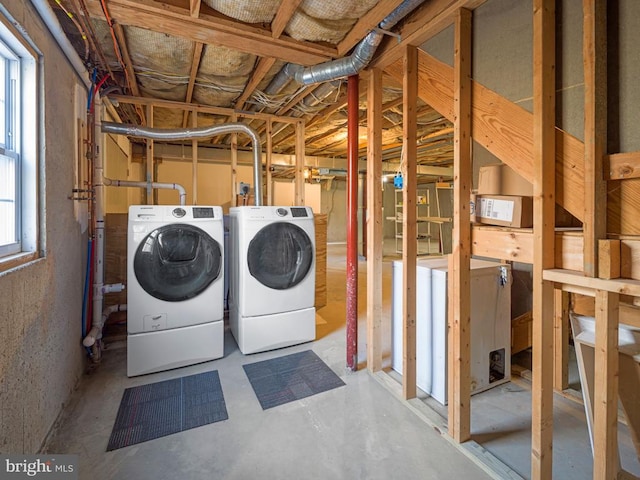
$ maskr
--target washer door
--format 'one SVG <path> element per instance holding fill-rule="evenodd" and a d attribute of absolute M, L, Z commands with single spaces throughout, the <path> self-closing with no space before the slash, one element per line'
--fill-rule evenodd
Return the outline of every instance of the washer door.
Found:
<path fill-rule="evenodd" d="M 249 243 L 247 255 L 249 272 L 262 284 L 272 289 L 283 290 L 294 287 L 306 277 L 312 265 L 313 259 L 313 245 L 311 240 L 304 230 L 295 224 L 284 222 L 271 223 L 259 231 Z"/>
<path fill-rule="evenodd" d="M 152 296 L 161 300 L 173 302 L 183 301 L 197 296 L 221 275 L 222 253 L 219 243 L 204 231 L 194 226 L 183 224 L 171 224 L 156 229 L 147 235 L 137 248 L 133 263 L 134 273 L 141 287 Z"/>

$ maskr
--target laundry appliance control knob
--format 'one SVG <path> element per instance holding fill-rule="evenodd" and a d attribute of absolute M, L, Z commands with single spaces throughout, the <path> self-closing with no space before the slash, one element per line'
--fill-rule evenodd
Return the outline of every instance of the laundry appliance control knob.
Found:
<path fill-rule="evenodd" d="M 279 208 L 276 210 L 276 214 L 279 216 L 283 217 L 287 215 L 288 213 L 287 209 L 283 208 Z"/>
<path fill-rule="evenodd" d="M 172 212 L 172 213 L 175 217 L 180 218 L 184 217 L 186 214 L 186 213 L 185 209 L 181 208 L 175 208 Z"/>

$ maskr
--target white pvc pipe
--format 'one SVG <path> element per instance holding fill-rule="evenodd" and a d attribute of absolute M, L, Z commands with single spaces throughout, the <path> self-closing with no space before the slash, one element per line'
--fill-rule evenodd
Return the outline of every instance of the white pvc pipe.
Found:
<path fill-rule="evenodd" d="M 100 96 L 96 95 L 94 102 L 95 115 L 94 146 L 95 151 L 94 160 L 95 232 L 94 276 L 93 291 L 93 303 L 92 332 L 98 326 L 100 330 L 100 334 L 97 338 L 101 338 L 102 322 L 103 295 L 104 279 L 104 184 L 103 180 L 104 168 L 103 134 L 101 130 L 102 104 Z M 95 339 L 91 344 L 95 343 Z"/>
<path fill-rule="evenodd" d="M 100 321 L 92 326 L 90 331 L 83 340 L 83 345 L 86 347 L 92 347 L 96 341 L 102 338 L 102 330 L 107 320 L 112 313 L 123 311 L 127 310 L 127 304 L 122 304 L 120 305 L 112 305 L 104 309 L 100 317 Z"/>
<path fill-rule="evenodd" d="M 103 176 L 103 182 L 105 186 L 128 187 L 150 188 L 159 189 L 170 189 L 179 191 L 180 205 L 186 205 L 186 190 L 182 185 L 175 183 L 144 182 L 140 181 L 112 180 Z"/>
<path fill-rule="evenodd" d="M 32 5 L 35 7 L 43 21 L 70 63 L 87 88 L 91 89 L 90 75 L 79 56 L 66 35 L 59 22 L 48 0 L 31 0 Z"/>

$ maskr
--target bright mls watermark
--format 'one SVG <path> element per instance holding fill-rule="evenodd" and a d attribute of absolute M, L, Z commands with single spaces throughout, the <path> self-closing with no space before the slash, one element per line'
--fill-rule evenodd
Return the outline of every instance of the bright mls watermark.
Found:
<path fill-rule="evenodd" d="M 0 480 L 35 479 L 44 478 L 50 480 L 78 480 L 78 455 L 0 455 Z"/>

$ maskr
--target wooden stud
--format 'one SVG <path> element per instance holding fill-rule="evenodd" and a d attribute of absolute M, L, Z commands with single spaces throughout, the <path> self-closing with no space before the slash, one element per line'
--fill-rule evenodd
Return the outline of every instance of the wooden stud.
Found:
<path fill-rule="evenodd" d="M 584 267 L 585 275 L 598 277 L 598 240 L 606 238 L 607 216 L 607 184 L 604 178 L 604 156 L 606 152 L 607 130 L 607 19 L 606 13 L 607 0 L 583 0 L 583 55 L 585 86 L 584 119 L 584 192 L 585 196 L 584 207 L 584 236 L 585 240 Z"/>
<path fill-rule="evenodd" d="M 272 168 L 273 146 L 273 126 L 271 120 L 267 120 L 265 133 L 266 139 L 266 163 L 265 167 L 266 173 L 266 189 L 265 187 L 266 194 L 265 205 L 273 205 L 273 184 L 271 166 Z"/>
<path fill-rule="evenodd" d="M 598 278 L 611 279 L 620 278 L 621 274 L 621 240 L 616 240 L 600 239 L 598 242 Z"/>
<path fill-rule="evenodd" d="M 304 121 L 298 121 L 296 124 L 296 140 L 295 163 L 296 168 L 295 175 L 295 205 L 305 205 L 305 180 L 304 176 L 305 162 L 305 125 Z"/>
<path fill-rule="evenodd" d="M 416 203 L 417 187 L 416 168 L 417 138 L 416 134 L 417 126 L 416 108 L 417 98 L 417 47 L 407 46 L 404 53 L 403 98 L 403 157 L 401 161 L 403 184 L 403 207 L 402 238 L 403 250 L 402 259 L 403 265 L 403 395 L 406 400 L 416 397 L 416 300 L 417 216 Z"/>
<path fill-rule="evenodd" d="M 481 85 L 473 81 L 473 101 L 472 124 L 474 140 L 500 159 L 528 181 L 533 182 L 533 115 L 525 109 Z M 558 166 L 556 173 L 556 201 L 578 219 L 582 220 L 584 213 L 584 146 L 581 141 L 556 127 L 557 158 Z M 420 51 L 419 56 L 419 96 L 447 119 L 453 121 L 453 68 Z M 398 80 L 402 78 L 401 64 L 397 63 L 384 70 Z"/>
<path fill-rule="evenodd" d="M 472 53 L 471 20 L 471 10 L 459 9 L 455 18 L 454 59 L 454 180 L 452 258 L 452 268 L 449 272 L 449 295 L 452 300 L 449 312 L 451 328 L 449 332 L 449 360 L 451 368 L 448 377 L 448 391 L 449 433 L 458 443 L 470 440 L 471 404 L 471 377 L 470 368 L 471 346 L 471 296 L 470 277 L 471 231 L 469 204 L 472 182 L 471 131 L 471 57 Z"/>
<path fill-rule="evenodd" d="M 618 446 L 617 442 L 618 432 L 617 426 L 618 420 L 618 375 L 619 371 L 618 344 L 618 322 L 619 294 L 600 290 L 596 290 L 595 362 L 594 393 L 593 418 L 593 436 L 594 458 L 593 479 L 613 480 L 617 478 L 619 467 Z"/>
<path fill-rule="evenodd" d="M 366 226 L 368 234 L 367 251 L 367 367 L 370 372 L 376 372 L 382 369 L 382 257 L 383 251 L 382 214 L 382 70 L 372 69 L 369 75 L 369 84 L 367 98 L 367 136 L 369 140 L 367 151 L 367 190 L 368 194 L 367 203 Z"/>
<path fill-rule="evenodd" d="M 153 139 L 146 139 L 147 144 L 146 149 L 146 182 L 154 182 L 154 143 Z M 147 126 L 153 128 L 153 105 L 147 105 L 146 110 L 146 116 Z M 146 202 L 148 206 L 153 204 L 153 190 L 147 187 L 146 196 Z"/>
<path fill-rule="evenodd" d="M 569 307 L 570 293 L 557 289 L 554 292 L 555 297 L 554 306 L 555 310 L 554 321 L 554 348 L 555 352 L 554 359 L 554 389 L 560 393 L 569 387 L 568 374 L 569 350 Z"/>
<path fill-rule="evenodd" d="M 231 178 L 232 186 L 231 190 L 232 194 L 232 205 L 238 205 L 238 190 L 237 179 L 238 157 L 238 150 L 237 133 L 233 133 L 231 136 L 231 143 L 230 147 L 231 159 Z M 237 121 L 237 117 L 234 113 L 231 116 L 231 122 L 234 123 Z"/>
<path fill-rule="evenodd" d="M 198 150 L 198 139 L 196 137 L 192 141 L 192 205 L 198 205 Z M 192 126 L 195 130 L 198 126 L 198 117 L 195 111 L 192 115 Z"/>
<path fill-rule="evenodd" d="M 532 392 L 532 428 L 531 479 L 536 480 L 552 479 L 553 402 L 554 288 L 552 283 L 544 280 L 543 271 L 555 266 L 555 94 L 555 0 L 533 0 L 533 66 L 534 72 L 533 85 L 534 89 L 533 112 L 533 167 L 534 223 L 533 299 Z"/>

